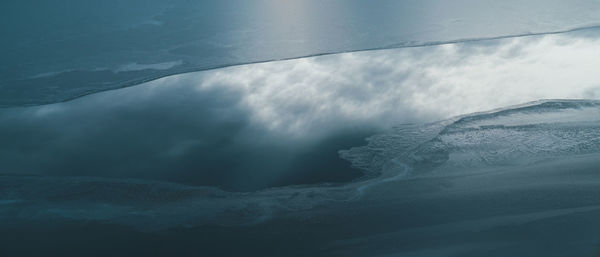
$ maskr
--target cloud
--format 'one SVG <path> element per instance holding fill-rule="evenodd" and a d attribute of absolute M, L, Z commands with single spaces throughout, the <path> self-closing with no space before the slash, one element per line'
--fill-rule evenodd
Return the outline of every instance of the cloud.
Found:
<path fill-rule="evenodd" d="M 496 44 L 466 43 L 427 47 L 348 53 L 240 66 L 211 71 L 180 75 L 163 79 L 163 83 L 174 83 L 182 79 L 195 83 L 198 90 L 226 87 L 242 94 L 242 103 L 251 113 L 253 121 L 273 131 L 295 136 L 313 134 L 317 130 L 338 129 L 356 122 L 378 126 L 390 126 L 396 123 L 431 120 L 547 98 L 584 98 L 595 97 L 600 87 L 600 78 L 594 68 L 600 66 L 600 50 L 598 38 L 573 37 L 569 34 L 497 40 Z"/>
<path fill-rule="evenodd" d="M 1 109 L 0 115 L 0 172 L 37 173 L 56 175 L 80 175 L 156 179 L 199 185 L 216 185 L 228 188 L 250 190 L 277 185 L 350 179 L 336 152 L 361 143 L 364 137 L 401 123 L 434 121 L 456 115 L 485 110 L 546 98 L 583 98 L 598 97 L 600 77 L 596 71 L 600 64 L 600 40 L 596 37 L 576 37 L 568 34 L 497 40 L 492 43 L 471 43 L 340 54 L 231 67 L 168 77 L 133 87 L 95 94 L 68 102 L 34 107 Z"/>

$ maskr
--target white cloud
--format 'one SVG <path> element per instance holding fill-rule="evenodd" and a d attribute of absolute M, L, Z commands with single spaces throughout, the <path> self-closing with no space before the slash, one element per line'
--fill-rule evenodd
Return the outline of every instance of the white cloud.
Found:
<path fill-rule="evenodd" d="M 373 124 L 380 127 L 405 122 L 426 121 L 548 98 L 596 98 L 600 89 L 600 75 L 596 72 L 600 64 L 600 39 L 573 36 L 569 34 L 501 39 L 497 44 L 473 43 L 338 54 L 300 59 L 246 65 L 170 77 L 163 79 L 162 83 L 175 83 L 182 80 L 195 82 L 199 91 L 223 87 L 242 93 L 241 103 L 252 112 L 253 120 L 258 124 L 271 130 L 298 136 L 303 134 L 342 128 L 350 124 Z"/>

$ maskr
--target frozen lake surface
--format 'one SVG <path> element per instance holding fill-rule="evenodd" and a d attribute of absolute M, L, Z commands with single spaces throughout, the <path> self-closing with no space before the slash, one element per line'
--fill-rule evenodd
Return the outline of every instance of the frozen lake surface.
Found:
<path fill-rule="evenodd" d="M 0 42 L 3 59 L 0 71 L 0 256 L 591 256 L 600 255 L 600 76 L 596 69 L 600 66 L 600 6 L 592 1 L 462 1 L 385 1 L 374 5 L 356 1 L 227 1 L 216 2 L 160 1 L 34 3 L 27 1 L 3 1 L 0 9 L 9 38 Z"/>

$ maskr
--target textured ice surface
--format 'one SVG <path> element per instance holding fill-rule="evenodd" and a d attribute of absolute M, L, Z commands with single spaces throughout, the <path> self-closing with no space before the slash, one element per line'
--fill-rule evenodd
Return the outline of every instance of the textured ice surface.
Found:
<path fill-rule="evenodd" d="M 598 25 L 600 5 L 592 0 L 574 0 L 483 1 L 463 0 L 450 2 L 437 0 L 417 1 L 401 1 L 389 0 L 373 3 L 357 0 L 315 1 L 296 0 L 292 1 L 264 0 L 250 2 L 238 0 L 216 1 L 195 1 L 173 0 L 166 1 L 68 0 L 55 1 L 8 0 L 0 2 L 0 30 L 3 35 L 0 45 L 0 106 L 31 105 L 56 102 L 91 93 L 135 84 L 172 74 L 237 64 L 290 58 L 320 54 L 370 49 L 423 45 L 466 40 L 564 31 Z"/>
<path fill-rule="evenodd" d="M 408 125 L 396 127 L 391 133 L 371 137 L 367 146 L 341 151 L 341 155 L 352 162 L 356 166 L 375 174 L 400 172 L 403 177 L 418 177 L 430 175 L 455 175 L 473 171 L 486 171 L 514 166 L 523 166 L 569 156 L 600 152 L 600 102 L 591 100 L 547 100 L 535 102 L 512 108 L 468 115 L 425 125 Z"/>

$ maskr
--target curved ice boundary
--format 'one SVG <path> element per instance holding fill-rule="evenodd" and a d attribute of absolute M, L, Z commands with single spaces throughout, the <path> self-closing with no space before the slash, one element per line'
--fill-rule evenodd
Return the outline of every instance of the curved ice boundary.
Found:
<path fill-rule="evenodd" d="M 405 125 L 394 128 L 390 133 L 374 136 L 368 139 L 369 145 L 340 151 L 340 155 L 351 162 L 356 167 L 360 168 L 373 175 L 413 177 L 454 175 L 458 173 L 487 171 L 506 167 L 528 165 L 552 159 L 573 155 L 596 153 L 600 152 L 600 100 L 541 100 L 517 106 L 461 116 L 425 125 Z"/>
<path fill-rule="evenodd" d="M 347 184 L 280 187 L 247 193 L 234 193 L 208 187 L 195 187 L 143 180 L 9 175 L 0 176 L 0 224 L 12 224 L 45 221 L 61 222 L 70 220 L 103 222 L 130 226 L 145 231 L 153 231 L 177 227 L 192 227 L 204 225 L 242 226 L 260 223 L 285 215 L 333 204 L 367 199 L 366 190 L 393 180 L 473 174 L 536 164 L 547 160 L 579 155 L 594 155 L 600 153 L 600 101 L 588 100 L 545 100 L 508 108 L 462 116 L 429 124 L 413 124 L 398 126 L 388 133 L 369 137 L 368 145 L 340 151 L 340 155 L 368 173 L 364 179 Z M 301 212 L 297 218 L 307 218 L 307 212 Z"/>

